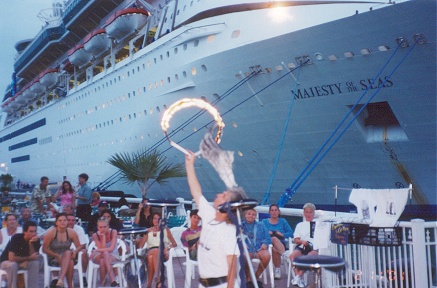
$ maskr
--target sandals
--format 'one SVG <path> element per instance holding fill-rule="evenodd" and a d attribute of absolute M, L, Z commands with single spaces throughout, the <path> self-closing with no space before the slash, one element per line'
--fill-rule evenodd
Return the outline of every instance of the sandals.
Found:
<path fill-rule="evenodd" d="M 112 287 L 116 287 L 120 285 L 114 280 L 110 285 Z"/>

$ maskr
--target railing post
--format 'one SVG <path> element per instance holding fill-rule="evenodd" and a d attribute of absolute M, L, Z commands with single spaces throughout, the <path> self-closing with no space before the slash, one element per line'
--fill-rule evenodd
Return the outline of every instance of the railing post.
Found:
<path fill-rule="evenodd" d="M 428 282 L 426 261 L 425 225 L 425 221 L 422 219 L 411 219 L 412 238 L 413 245 L 412 246 L 413 252 L 414 274 L 414 279 L 415 287 L 428 287 Z"/>

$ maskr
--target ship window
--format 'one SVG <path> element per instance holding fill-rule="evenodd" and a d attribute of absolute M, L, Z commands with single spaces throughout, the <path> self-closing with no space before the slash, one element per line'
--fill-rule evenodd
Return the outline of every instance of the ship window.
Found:
<path fill-rule="evenodd" d="M 180 12 L 180 11 L 178 8 L 177 13 L 178 16 Z"/>
<path fill-rule="evenodd" d="M 365 49 L 361 49 L 360 52 L 362 55 L 367 55 L 371 53 L 371 49 L 367 48 L 363 48 Z"/>
<path fill-rule="evenodd" d="M 208 102 L 205 96 L 201 96 L 201 98 L 203 101 Z"/>
<path fill-rule="evenodd" d="M 231 35 L 231 38 L 238 38 L 240 35 L 240 30 L 234 30 Z"/>
<path fill-rule="evenodd" d="M 129 114 L 129 119 L 131 119 L 131 114 Z"/>
<path fill-rule="evenodd" d="M 171 57 L 170 56 L 170 55 L 169 51 L 166 52 L 167 58 Z"/>
<path fill-rule="evenodd" d="M 136 113 L 133 114 L 134 118 L 138 117 L 136 115 Z"/>
<path fill-rule="evenodd" d="M 149 112 L 152 116 L 153 112 L 153 109 L 151 108 L 150 107 Z"/>
<path fill-rule="evenodd" d="M 194 6 L 193 5 L 193 1 L 190 2 L 190 7 Z"/>
<path fill-rule="evenodd" d="M 143 90 L 143 92 L 146 92 L 146 87 L 144 85 Z"/>
<path fill-rule="evenodd" d="M 170 77 L 167 77 L 167 80 L 169 84 L 171 81 Z"/>
<path fill-rule="evenodd" d="M 115 121 L 111 120 L 111 124 L 114 124 L 114 122 Z"/>
<path fill-rule="evenodd" d="M 191 70 L 191 72 L 193 76 L 197 74 L 197 71 L 195 67 L 194 66 Z"/>
<path fill-rule="evenodd" d="M 151 65 L 151 62 L 149 60 L 148 62 L 148 67 L 152 66 Z"/>
<path fill-rule="evenodd" d="M 388 51 L 390 48 L 388 46 L 384 45 L 380 46 L 378 48 L 379 51 L 384 52 Z"/>
<path fill-rule="evenodd" d="M 164 80 L 161 80 L 160 83 L 162 87 L 164 84 Z"/>
<path fill-rule="evenodd" d="M 187 50 L 187 45 L 188 44 L 184 43 L 183 48 L 183 50 Z"/>
<path fill-rule="evenodd" d="M 130 98 L 130 93 L 128 93 L 128 98 Z"/>
<path fill-rule="evenodd" d="M 199 41 L 197 38 L 193 43 L 195 48 L 196 47 L 199 45 Z"/>
<path fill-rule="evenodd" d="M 154 63 L 156 64 L 157 63 L 157 59 L 155 57 L 154 59 Z"/>
<path fill-rule="evenodd" d="M 144 114 L 147 115 L 147 110 L 144 110 Z"/>
<path fill-rule="evenodd" d="M 140 71 L 140 67 L 138 65 L 137 67 L 137 71 L 139 72 Z M 144 64 L 143 63 L 143 65 L 144 65 Z"/>
<path fill-rule="evenodd" d="M 153 89 L 152 88 L 152 84 L 149 84 L 149 90 Z"/>
<path fill-rule="evenodd" d="M 178 47 L 174 48 L 174 54 L 177 54 L 178 52 L 178 48 L 176 48 Z"/>
<path fill-rule="evenodd" d="M 160 108 L 157 106 L 156 108 L 157 112 L 160 112 Z"/>
<path fill-rule="evenodd" d="M 186 5 L 184 5 L 183 10 L 184 12 L 186 9 Z"/>
<path fill-rule="evenodd" d="M 346 58 L 352 58 L 354 55 L 354 53 L 349 51 L 347 52 L 345 52 L 344 55 Z"/>
<path fill-rule="evenodd" d="M 119 122 L 122 122 L 122 117 L 120 117 L 119 120 Z"/>
<path fill-rule="evenodd" d="M 163 59 L 163 55 L 161 53 L 160 58 L 161 62 Z"/>
<path fill-rule="evenodd" d="M 132 92 L 133 96 L 137 95 L 136 94 L 135 91 Z"/>
<path fill-rule="evenodd" d="M 143 69 L 145 69 L 145 63 L 143 63 Z"/>
<path fill-rule="evenodd" d="M 336 55 L 332 54 L 333 55 L 329 55 L 328 58 L 329 60 L 334 61 L 338 59 L 338 57 Z"/>
<path fill-rule="evenodd" d="M 179 78 L 178 74 L 175 74 L 175 79 L 178 80 Z"/>
<path fill-rule="evenodd" d="M 158 88 L 158 82 L 154 82 L 155 86 L 155 88 Z"/>
<path fill-rule="evenodd" d="M 163 108 L 165 111 L 167 108 L 167 107 L 164 103 Z"/>
<path fill-rule="evenodd" d="M 183 71 L 183 75 L 185 79 L 187 76 L 187 75 L 186 71 Z"/>
<path fill-rule="evenodd" d="M 215 39 L 215 36 L 214 35 L 210 35 L 209 37 L 208 35 L 207 41 L 208 43 L 212 43 Z"/>
<path fill-rule="evenodd" d="M 132 73 L 134 76 L 135 72 L 135 69 L 132 69 Z"/>
<path fill-rule="evenodd" d="M 130 72 L 128 70 L 127 74 L 128 78 L 130 76 Z"/>

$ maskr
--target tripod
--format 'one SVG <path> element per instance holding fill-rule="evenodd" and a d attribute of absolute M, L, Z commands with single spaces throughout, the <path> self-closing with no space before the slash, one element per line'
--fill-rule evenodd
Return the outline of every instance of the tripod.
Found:
<path fill-rule="evenodd" d="M 238 231 L 237 236 L 239 242 L 240 240 L 242 244 L 240 247 L 240 251 L 242 245 L 243 250 L 239 253 L 243 253 L 248 265 L 251 280 L 255 288 L 259 288 L 253 267 L 251 264 L 251 257 L 246 245 L 246 241 L 248 237 L 244 232 L 242 226 L 241 215 L 243 210 L 246 209 L 252 208 L 258 205 L 258 201 L 247 199 L 239 202 L 229 203 L 228 214 L 230 219 L 238 223 L 234 223 L 237 227 Z M 237 219 L 232 219 L 235 218 L 229 208 L 234 208 L 236 212 Z M 245 283 L 246 279 L 240 279 L 242 283 L 241 287 L 245 287 Z M 245 269 L 245 267 L 240 267 L 240 269 Z M 221 209 L 223 208 L 218 208 Z M 244 285 L 243 283 L 244 280 Z"/>

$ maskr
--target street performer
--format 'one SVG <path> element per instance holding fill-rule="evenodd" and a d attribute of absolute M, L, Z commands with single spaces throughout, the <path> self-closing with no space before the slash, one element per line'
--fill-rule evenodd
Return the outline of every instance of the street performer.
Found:
<path fill-rule="evenodd" d="M 224 192 L 217 194 L 212 207 L 203 195 L 201 187 L 196 175 L 194 165 L 196 157 L 193 152 L 189 151 L 189 155 L 186 155 L 186 168 L 188 184 L 193 198 L 199 210 L 199 215 L 202 219 L 202 231 L 200 237 L 198 248 L 198 257 L 200 281 L 199 287 L 233 288 L 236 282 L 237 268 L 237 257 L 240 253 L 238 248 L 236 234 L 236 226 L 230 223 L 227 212 L 220 212 L 219 207 L 226 202 L 230 202 L 239 201 L 246 198 L 244 192 L 241 188 L 229 188 Z"/>

